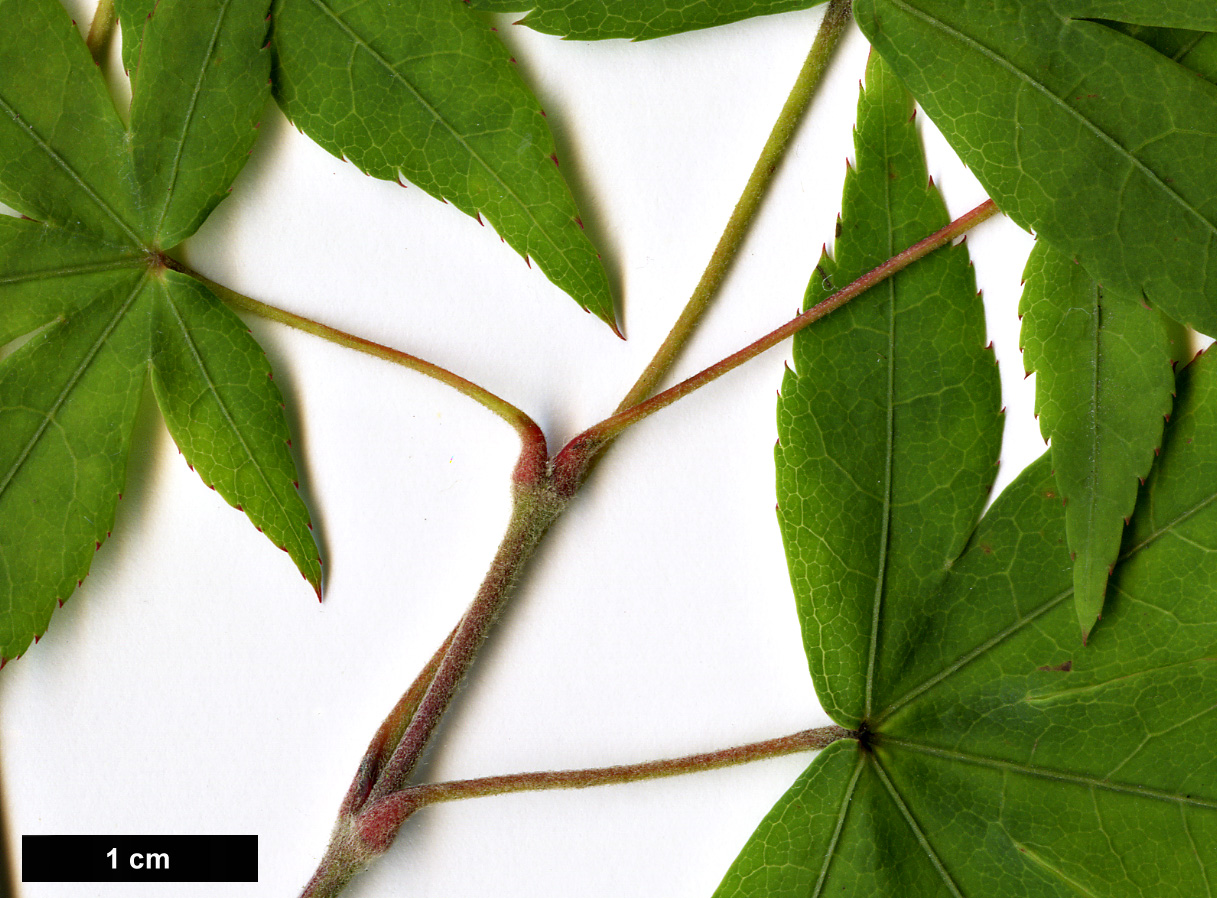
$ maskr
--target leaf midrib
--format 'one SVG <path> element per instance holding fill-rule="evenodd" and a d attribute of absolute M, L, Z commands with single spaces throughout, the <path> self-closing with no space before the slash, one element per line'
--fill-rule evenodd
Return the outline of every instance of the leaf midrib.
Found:
<path fill-rule="evenodd" d="M 1021 616 L 1013 623 L 936 673 L 927 678 L 887 706 L 876 718 L 874 726 L 878 727 L 898 710 L 908 705 L 956 673 L 965 666 L 992 649 L 1072 596 L 1074 591 L 1071 586 L 1055 596 L 1028 614 Z"/>
<path fill-rule="evenodd" d="M 896 279 L 890 277 L 885 284 L 888 303 L 888 350 L 887 355 L 885 475 L 883 505 L 878 565 L 872 608 L 872 616 L 865 688 L 864 719 L 869 719 L 872 713 L 881 613 L 886 586 L 889 561 L 888 555 L 892 512 L 894 441 L 896 342 Z M 892 212 L 891 179 L 885 174 L 882 180 L 884 187 L 884 210 L 886 218 L 887 258 L 895 255 L 894 236 L 895 225 Z M 888 129 L 885 121 L 882 131 L 884 145 L 882 159 L 890 159 Z M 875 86 L 875 90 L 883 90 L 881 83 Z"/>
<path fill-rule="evenodd" d="M 929 745 L 914 740 L 876 735 L 875 739 L 877 743 L 947 760 L 1043 779 L 1171 803 L 1181 806 L 1217 811 L 1217 800 L 1199 798 L 1193 795 L 1172 792 L 1108 780 L 1098 777 L 1070 773 L 1036 765 L 1022 764 L 1007 760 Z"/>
<path fill-rule="evenodd" d="M 579 267 L 572 262 L 567 253 L 550 235 L 536 218 L 531 209 L 499 174 L 439 112 L 422 94 L 419 90 L 322 0 L 310 0 L 313 4 L 334 21 L 358 47 L 362 48 L 390 73 L 393 79 L 399 81 L 440 125 L 460 144 L 481 167 L 490 174 L 502 189 L 525 214 L 537 232 L 567 264 L 570 271 L 576 274 L 590 297 L 596 291 L 584 278 Z M 580 303 L 586 305 L 586 300 L 579 299 Z"/>
<path fill-rule="evenodd" d="M 142 247 L 142 242 L 135 230 L 107 203 L 63 157 L 59 155 L 41 135 L 7 101 L 0 93 L 0 107 L 19 128 L 24 131 L 31 141 L 59 167 L 84 193 L 101 210 L 127 235 L 133 245 Z M 99 235 L 93 235 L 98 239 L 112 246 Z"/>
<path fill-rule="evenodd" d="M 1152 183 L 1156 185 L 1179 205 L 1202 223 L 1213 237 L 1217 237 L 1217 224 L 1211 221 L 1176 191 L 1162 178 L 1110 135 L 1076 109 L 1055 95 L 1041 82 L 977 40 L 951 27 L 941 20 L 900 0 L 886 0 L 895 6 L 975 50 L 1012 73 L 1063 110 L 1124 157 Z M 1078 20 L 1068 17 L 1060 17 L 1067 28 Z"/>
<path fill-rule="evenodd" d="M 193 121 L 198 101 L 208 70 L 208 65 L 213 57 L 223 23 L 230 8 L 232 0 L 226 0 L 217 18 L 199 74 L 190 97 L 171 167 L 164 201 L 153 233 L 158 240 L 173 197 L 180 170 L 181 160 L 184 151 L 187 133 Z"/>
<path fill-rule="evenodd" d="M 32 281 L 36 281 L 121 270 L 138 268 L 142 260 L 141 256 L 132 256 L 107 262 L 85 263 L 77 265 L 43 269 L 9 276 L 0 276 L 0 286 L 14 285 Z"/>
<path fill-rule="evenodd" d="M 261 479 L 267 491 L 273 498 L 282 513 L 285 520 L 291 520 L 289 512 L 267 475 L 262 465 L 255 456 L 218 390 L 185 322 L 173 299 L 171 290 L 167 288 L 163 292 L 163 298 L 171 311 L 181 334 L 182 340 L 188 348 L 192 359 L 199 371 L 207 389 L 220 409 L 227 424 L 238 440 L 243 450 Z M 302 549 L 298 535 L 289 527 L 287 532 L 299 551 Z M 302 558 L 308 553 L 301 551 Z"/>
<path fill-rule="evenodd" d="M 879 761 L 872 752 L 868 756 L 876 774 L 888 792 L 890 797 L 897 806 L 905 822 L 941 879 L 955 898 L 965 898 L 938 856 L 926 835 Z"/>
<path fill-rule="evenodd" d="M 59 410 L 92 364 L 99 352 L 140 294 L 149 276 L 145 273 L 119 308 L 78 365 L 49 409 L 42 413 L 43 418 L 39 426 L 0 483 L 0 499 L 5 494 Z"/>
<path fill-rule="evenodd" d="M 1086 524 L 1086 545 L 1081 549 L 1085 552 L 1086 564 L 1075 566 L 1075 594 L 1077 585 L 1077 575 L 1080 570 L 1089 587 L 1092 571 L 1095 535 L 1097 525 L 1099 498 L 1099 461 L 1103 446 L 1099 436 L 1100 397 L 1101 379 L 1099 372 L 1101 361 L 1102 320 L 1102 287 L 1095 281 L 1091 290 L 1093 331 L 1091 377 L 1091 390 L 1088 421 L 1090 442 L 1089 463 L 1089 477 L 1087 485 Z"/>
<path fill-rule="evenodd" d="M 812 892 L 809 898 L 821 898 L 827 879 L 830 866 L 840 842 L 840 837 L 843 831 L 852 803 L 852 799 L 865 764 L 863 753 L 859 752 L 850 781 L 842 798 L 836 824 L 822 863 L 820 872 Z"/>

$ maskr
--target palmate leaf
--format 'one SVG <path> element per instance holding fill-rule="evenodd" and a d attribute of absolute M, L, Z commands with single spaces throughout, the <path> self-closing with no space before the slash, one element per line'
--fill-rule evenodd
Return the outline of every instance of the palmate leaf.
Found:
<path fill-rule="evenodd" d="M 1106 288 L 1135 297 L 1143 296 L 1174 318 L 1209 333 L 1217 332 L 1217 271 L 1209 262 L 1217 246 L 1217 89 L 1145 45 L 1096 19 L 1210 31 L 1217 30 L 1217 7 L 1206 0 L 1028 0 L 996 4 L 974 0 L 857 0 L 855 11 L 859 26 L 896 71 L 1005 213 L 1084 266 Z"/>
<path fill-rule="evenodd" d="M 877 898 L 1077 898 L 1191 898 L 1211 894 L 1217 875 L 1217 710 L 1217 607 L 1209 587 L 1217 573 L 1217 361 L 1205 357 L 1183 372 L 1160 458 L 1142 493 L 1109 588 L 1107 623 L 1084 649 L 1078 642 L 1065 518 L 1047 455 L 1032 465 L 1002 494 L 954 556 L 954 536 L 910 524 L 922 539 L 867 547 L 839 536 L 840 527 L 799 529 L 782 513 L 790 560 L 827 544 L 854 570 L 898 569 L 910 551 L 945 561 L 936 580 L 840 581 L 799 604 L 805 627 L 824 631 L 809 659 L 820 696 L 866 695 L 861 715 L 826 701 L 829 712 L 855 734 L 821 753 L 757 828 L 716 892 L 720 898 L 824 898 L 831 895 L 865 895 Z M 781 407 L 790 405 L 790 390 L 807 391 L 807 412 L 784 429 L 778 458 L 780 503 L 799 502 L 824 486 L 789 470 L 786 459 L 800 451 L 809 458 L 825 458 L 820 421 L 838 411 L 815 389 L 816 370 L 786 385 Z M 892 463 L 850 471 L 854 502 L 869 503 L 874 483 L 897 482 L 907 433 L 896 427 Z M 858 627 L 833 626 L 839 610 L 869 603 L 876 611 Z M 960 386 L 986 403 L 992 390 L 987 374 Z M 869 78 L 859 131 L 882 95 Z M 957 354 L 955 325 L 940 329 L 938 346 Z M 956 499 L 962 515 L 976 508 L 976 495 L 961 490 Z M 868 657 L 865 670 L 817 659 Z M 855 427 L 855 448 L 866 442 L 865 418 Z M 811 328 L 796 339 L 807 343 L 826 339 Z M 847 198 L 843 223 L 852 216 L 857 198 Z M 955 421 L 947 414 L 941 425 L 951 433 Z M 912 432 L 914 458 L 921 440 Z M 883 170 L 882 156 L 868 163 Z"/>
<path fill-rule="evenodd" d="M 538 31 L 579 40 L 619 38 L 643 40 L 726 24 L 757 16 L 811 8 L 825 0 L 469 0 L 474 8 L 498 12 L 529 12 L 520 22 Z"/>
<path fill-rule="evenodd" d="M 1131 299 L 1105 290 L 1082 269 L 1041 240 L 1028 260 L 1020 309 L 1024 363 L 1028 372 L 1036 371 L 1036 411 L 1045 440 L 1052 440 L 1051 456 L 1057 484 L 1065 508 L 1068 545 L 1075 557 L 1074 598 L 1084 641 L 1101 615 L 1109 571 L 1116 561 L 1125 520 L 1132 514 L 1139 482 L 1148 474 L 1159 445 L 1165 417 L 1170 413 L 1174 384 L 1169 324 L 1161 314 Z"/>
<path fill-rule="evenodd" d="M 485 23 L 455 0 L 417 0 L 396 4 L 387 0 L 274 0 L 274 93 L 285 114 L 317 143 L 375 177 L 392 180 L 402 177 L 471 215 L 484 216 L 513 249 L 535 262 L 551 281 L 615 329 L 615 311 L 608 280 L 598 255 L 584 232 L 573 198 L 558 169 L 553 140 L 538 102 L 519 77 L 507 51 Z"/>
<path fill-rule="evenodd" d="M 0 343 L 42 329 L 0 363 L 0 660 L 19 656 L 46 628 L 50 615 L 88 573 L 94 553 L 109 534 L 123 485 L 133 423 L 149 372 L 173 436 L 199 474 L 286 550 L 313 587 L 320 589 L 320 564 L 306 509 L 298 496 L 279 394 L 264 357 L 243 324 L 201 284 L 168 268 L 161 251 L 191 234 L 225 193 L 247 156 L 257 116 L 268 98 L 267 6 L 235 0 L 162 0 L 147 23 L 134 90 L 130 131 L 125 131 L 78 33 L 57 0 L 0 0 L 0 17 L 30 26 L 0 34 L 0 54 L 20 53 L 21 64 L 0 66 L 0 196 L 28 218 L 0 217 Z"/>

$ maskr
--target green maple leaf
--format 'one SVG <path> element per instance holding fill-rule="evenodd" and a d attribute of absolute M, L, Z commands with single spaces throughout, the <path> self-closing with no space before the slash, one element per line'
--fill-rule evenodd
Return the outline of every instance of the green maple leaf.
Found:
<path fill-rule="evenodd" d="M 1036 371 L 1036 410 L 1044 438 L 1052 441 L 1051 456 L 1057 484 L 1065 508 L 1068 545 L 1075 556 L 1074 597 L 1084 640 L 1102 613 L 1109 572 L 1118 555 L 1123 528 L 1135 505 L 1138 484 L 1149 472 L 1160 443 L 1165 416 L 1170 413 L 1174 384 L 1170 323 L 1162 315 L 1129 298 L 1105 290 L 1080 267 L 1041 241 L 1028 259 L 1022 301 L 1024 362 L 1028 371 Z"/>
<path fill-rule="evenodd" d="M 1217 32 L 1217 6 L 1206 0 L 1031 0 L 994 4 L 977 0 L 858 0 L 854 8 L 858 23 L 1006 214 L 1084 266 L 1106 289 L 1145 299 L 1175 319 L 1209 333 L 1217 332 L 1217 277 L 1209 261 L 1217 246 L 1217 87 L 1115 28 L 1093 19 Z"/>
<path fill-rule="evenodd" d="M 486 24 L 459 2 L 448 0 L 275 0 L 273 6 L 274 96 L 289 119 L 325 149 L 376 178 L 408 181 L 468 214 L 489 221 L 504 240 L 582 306 L 616 329 L 614 304 L 606 272 L 584 230 L 575 202 L 558 167 L 553 138 L 539 103 L 517 73 L 512 57 Z M 144 23 L 156 0 L 117 0 L 123 30 L 125 65 L 134 72 Z"/>
<path fill-rule="evenodd" d="M 530 12 L 519 22 L 541 32 L 582 40 L 620 38 L 643 40 L 727 24 L 752 17 L 810 8 L 824 0 L 685 0 L 469 0 L 471 7 L 498 12 Z"/>
<path fill-rule="evenodd" d="M 1210 356 L 1184 370 L 1160 459 L 1146 483 L 1109 587 L 1109 619 L 1085 649 L 1077 643 L 1065 519 L 1047 455 L 1028 467 L 972 530 L 987 484 L 974 473 L 991 467 L 998 428 L 992 371 L 979 347 L 980 307 L 965 279 L 947 271 L 963 257 L 931 257 L 899 274 L 888 294 L 869 295 L 833 330 L 810 328 L 796 337 L 796 371 L 787 376 L 779 409 L 778 485 L 780 516 L 815 686 L 831 716 L 856 734 L 821 753 L 760 825 L 720 885 L 718 896 L 875 896 L 1189 898 L 1212 893 L 1217 861 L 1217 614 L 1211 591 L 1217 514 L 1217 368 Z M 929 209 L 906 96 L 875 57 L 860 106 L 857 172 L 848 179 L 835 278 L 849 280 L 855 266 L 886 252 L 885 235 Z M 842 421 L 840 380 L 865 384 Z M 956 285 L 923 302 L 924 288 Z M 958 339 L 964 317 L 972 339 Z M 829 358 L 835 368 L 805 368 Z"/>
<path fill-rule="evenodd" d="M 0 35 L 0 199 L 25 217 L 0 217 L 0 344 L 36 332 L 0 364 L 0 658 L 18 657 L 45 630 L 52 612 L 87 575 L 94 553 L 110 533 L 123 484 L 135 416 L 148 374 L 168 427 L 191 466 L 291 557 L 320 595 L 320 563 L 306 508 L 297 493 L 288 430 L 268 363 L 243 323 L 200 283 L 170 268 L 165 252 L 193 233 L 228 190 L 247 158 L 268 93 L 267 0 L 161 0 L 148 23 L 134 86 L 130 128 L 125 129 L 74 25 L 56 0 L 0 0 L 0 17 L 24 25 Z"/>

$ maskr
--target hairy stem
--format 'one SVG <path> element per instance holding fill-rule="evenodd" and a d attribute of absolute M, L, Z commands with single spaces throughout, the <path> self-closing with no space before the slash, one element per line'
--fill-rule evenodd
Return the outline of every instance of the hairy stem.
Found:
<path fill-rule="evenodd" d="M 555 467 L 585 467 L 587 458 L 593 456 L 624 430 L 711 382 L 780 343 L 813 322 L 821 318 L 974 227 L 999 211 L 992 200 L 987 200 L 943 228 L 895 256 L 844 288 L 758 340 L 680 383 L 632 407 L 619 412 L 588 429 L 571 441 L 555 459 Z"/>
<path fill-rule="evenodd" d="M 341 807 L 327 850 L 300 898 L 332 898 L 340 893 L 354 876 L 389 847 L 414 808 L 395 800 L 408 791 L 407 783 L 493 623 L 512 594 L 520 572 L 548 528 L 566 505 L 553 488 L 543 436 L 538 444 L 526 444 L 516 469 L 512 515 L 506 534 L 475 599 L 443 645 L 435 653 L 374 736 Z"/>
<path fill-rule="evenodd" d="M 94 61 L 98 65 L 102 64 L 114 30 L 116 18 L 115 13 L 114 0 L 99 0 L 86 39 L 86 45 Z"/>
<path fill-rule="evenodd" d="M 424 804 L 486 794 L 544 788 L 572 788 L 676 774 L 769 756 L 749 756 L 752 746 L 726 752 L 601 770 L 530 774 L 410 788 L 408 780 L 493 623 L 512 594 L 521 569 L 583 481 L 595 457 L 619 432 L 766 350 L 995 214 L 997 207 L 988 200 L 765 337 L 684 382 L 606 420 L 575 438 L 549 463 L 543 436 L 526 443 L 516 470 L 514 511 L 507 532 L 476 598 L 446 643 L 439 649 L 375 736 L 344 802 L 328 850 L 300 898 L 333 898 L 355 875 L 390 846 L 403 823 Z M 806 739 L 834 741 L 850 734 L 830 727 L 828 731 L 809 731 Z M 391 738 L 402 733 L 386 763 L 384 759 Z"/>
<path fill-rule="evenodd" d="M 458 625 L 427 689 L 387 764 L 369 794 L 368 801 L 373 802 L 404 788 L 442 716 L 448 708 L 487 634 L 511 595 L 523 564 L 533 554 L 538 542 L 566 504 L 543 481 L 533 486 L 517 487 L 517 497 L 506 535 L 474 600 Z"/>
<path fill-rule="evenodd" d="M 836 741 L 854 736 L 852 732 L 836 725 L 822 728 L 805 730 L 791 735 L 716 751 L 671 759 L 599 768 L 514 774 L 422 785 L 407 790 L 419 807 L 430 804 L 518 792 L 585 788 L 615 784 L 621 784 L 695 773 L 808 751 L 820 751 Z"/>
<path fill-rule="evenodd" d="M 829 4 L 811 48 L 779 116 L 775 123 L 729 220 L 694 291 L 672 329 L 617 409 L 621 411 L 637 404 L 649 396 L 677 359 L 712 303 L 761 204 L 790 140 L 818 87 L 834 51 L 851 20 L 852 0 L 833 0 Z"/>
<path fill-rule="evenodd" d="M 302 331 L 334 343 L 399 365 L 432 378 L 452 388 L 473 400 L 509 423 L 517 430 L 526 446 L 535 445 L 538 440 L 544 445 L 544 437 L 538 425 L 523 411 L 484 388 L 440 366 L 404 352 L 345 332 L 313 320 L 245 296 L 209 279 L 171 259 L 165 258 L 165 264 L 202 282 L 229 306 Z"/>

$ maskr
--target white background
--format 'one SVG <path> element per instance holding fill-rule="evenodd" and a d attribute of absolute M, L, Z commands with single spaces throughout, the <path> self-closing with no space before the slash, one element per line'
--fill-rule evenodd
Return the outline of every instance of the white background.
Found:
<path fill-rule="evenodd" d="M 367 739 L 470 600 L 506 523 L 514 431 L 476 404 L 421 376 L 275 325 L 251 319 L 286 395 L 306 495 L 325 551 L 326 601 L 320 606 L 288 560 L 186 468 L 147 396 L 116 526 L 84 585 L 54 617 L 42 642 L 0 674 L 0 752 L 7 840 L 16 857 L 21 833 L 258 833 L 261 882 L 247 885 L 19 885 L 19 896 L 293 896 L 311 873 Z M 563 168 L 623 300 L 623 344 L 478 223 L 420 191 L 370 179 L 319 149 L 268 106 L 260 140 L 232 195 L 187 245 L 188 263 L 233 289 L 449 366 L 533 414 L 555 447 L 612 410 L 666 332 L 694 285 L 812 41 L 820 9 L 645 43 L 570 43 L 497 21 L 554 127 Z M 639 426 L 615 447 L 546 542 L 442 730 L 422 774 L 431 780 L 639 761 L 724 747 L 826 724 L 808 678 L 773 509 L 774 401 L 787 350 L 781 347 Z M 806 755 L 650 784 L 485 799 L 426 809 L 409 823 L 388 855 L 351 887 L 350 896 L 708 897 L 758 820 L 807 764 Z M 867 46 L 856 30 L 846 39 L 712 315 L 675 372 L 685 377 L 793 316 L 823 241 L 831 241 Z M 1009 415 L 999 488 L 1042 450 L 1017 347 L 1017 287 L 1031 239 L 1002 218 L 968 236 L 1002 368 Z M 958 216 L 985 196 L 925 120 L 931 172 Z M 87 22 L 92 5 L 72 0 L 77 17 Z"/>

